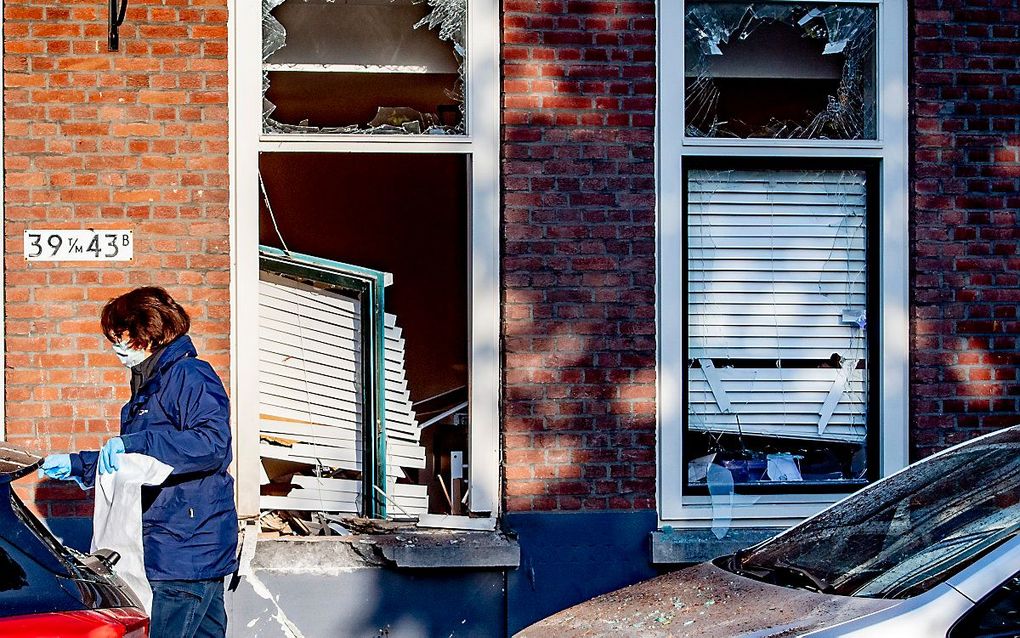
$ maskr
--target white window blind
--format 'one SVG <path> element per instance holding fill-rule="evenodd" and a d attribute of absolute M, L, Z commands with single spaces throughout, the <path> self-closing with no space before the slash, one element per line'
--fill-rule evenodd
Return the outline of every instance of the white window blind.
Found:
<path fill-rule="evenodd" d="M 359 303 L 348 297 L 265 272 L 260 274 L 259 323 L 259 407 L 260 453 L 262 457 L 342 470 L 362 472 L 362 381 L 361 324 Z M 404 476 L 403 469 L 425 468 L 425 449 L 419 445 L 420 429 L 411 403 L 404 370 L 404 343 L 394 315 L 385 315 L 385 422 L 388 501 L 397 506 L 391 515 L 415 515 L 427 511 L 426 486 L 395 483 Z M 357 512 L 361 497 L 361 480 L 296 475 L 291 479 L 292 490 L 285 496 L 261 496 L 261 508 Z"/>
<path fill-rule="evenodd" d="M 866 364 L 867 276 L 866 173 L 854 170 L 691 170 L 688 174 L 687 258 L 688 276 L 688 399 L 689 427 L 694 430 L 861 442 L 866 435 L 867 375 Z"/>

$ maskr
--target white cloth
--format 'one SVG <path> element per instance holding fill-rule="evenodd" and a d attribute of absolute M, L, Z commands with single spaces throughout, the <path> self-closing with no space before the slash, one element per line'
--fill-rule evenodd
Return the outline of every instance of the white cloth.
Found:
<path fill-rule="evenodd" d="M 141 485 L 160 485 L 169 476 L 173 468 L 149 456 L 132 453 L 124 453 L 119 456 L 120 469 L 110 474 L 97 474 L 91 552 L 106 548 L 115 551 L 121 556 L 114 568 L 115 573 L 130 586 L 141 601 L 147 613 L 151 611 L 152 593 L 145 571 L 142 535 Z"/>

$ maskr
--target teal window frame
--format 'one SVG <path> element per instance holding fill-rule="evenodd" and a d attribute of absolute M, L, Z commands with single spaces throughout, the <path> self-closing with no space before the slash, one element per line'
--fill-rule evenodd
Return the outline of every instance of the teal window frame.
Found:
<path fill-rule="evenodd" d="M 385 368 L 385 291 L 388 276 L 384 272 L 345 263 L 259 245 L 260 269 L 272 272 L 326 284 L 355 298 L 359 304 L 362 318 L 361 350 L 364 355 L 362 370 L 363 396 L 362 437 L 362 513 L 369 518 L 386 518 L 388 497 L 386 475 Z"/>

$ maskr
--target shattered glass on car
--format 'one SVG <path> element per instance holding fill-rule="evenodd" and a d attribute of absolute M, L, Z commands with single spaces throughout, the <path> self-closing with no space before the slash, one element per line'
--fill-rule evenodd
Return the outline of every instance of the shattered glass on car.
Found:
<path fill-rule="evenodd" d="M 876 138 L 875 50 L 877 17 L 875 6 L 826 4 L 697 2 L 686 4 L 685 31 L 685 132 L 689 137 L 859 140 Z"/>
<path fill-rule="evenodd" d="M 923 593 L 956 573 L 1020 531 L 1020 428 L 1013 427 L 934 457 L 862 491 L 821 514 L 750 550 L 740 552 L 722 562 L 730 571 L 775 584 L 846 596 L 900 599 Z"/>
<path fill-rule="evenodd" d="M 331 0 L 263 0 L 263 133 L 280 134 L 348 134 L 445 135 L 465 133 L 465 42 L 466 0 L 350 0 L 342 3 Z"/>

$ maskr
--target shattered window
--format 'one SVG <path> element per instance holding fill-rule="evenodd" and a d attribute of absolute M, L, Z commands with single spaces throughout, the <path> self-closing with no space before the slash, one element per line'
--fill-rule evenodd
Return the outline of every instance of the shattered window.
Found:
<path fill-rule="evenodd" d="M 864 4 L 737 3 L 696 2 L 685 5 L 685 132 L 690 137 L 704 137 L 860 140 L 876 138 L 875 51 L 877 8 Z"/>
<path fill-rule="evenodd" d="M 684 444 L 688 485 L 853 485 L 869 479 L 869 377 L 867 172 L 862 170 L 772 170 L 690 169 L 687 174 L 687 319 L 686 364 L 687 435 Z"/>
<path fill-rule="evenodd" d="M 263 133 L 375 134 L 464 134 L 464 113 L 466 0 L 263 0 Z"/>
<path fill-rule="evenodd" d="M 261 154 L 259 334 L 259 428 L 262 475 L 260 504 L 265 532 L 311 534 L 339 532 L 357 515 L 420 520 L 423 515 L 467 515 L 469 417 L 468 160 L 458 154 L 312 153 L 273 152 Z M 414 188 L 394 188 L 394 176 L 419 175 Z"/>

